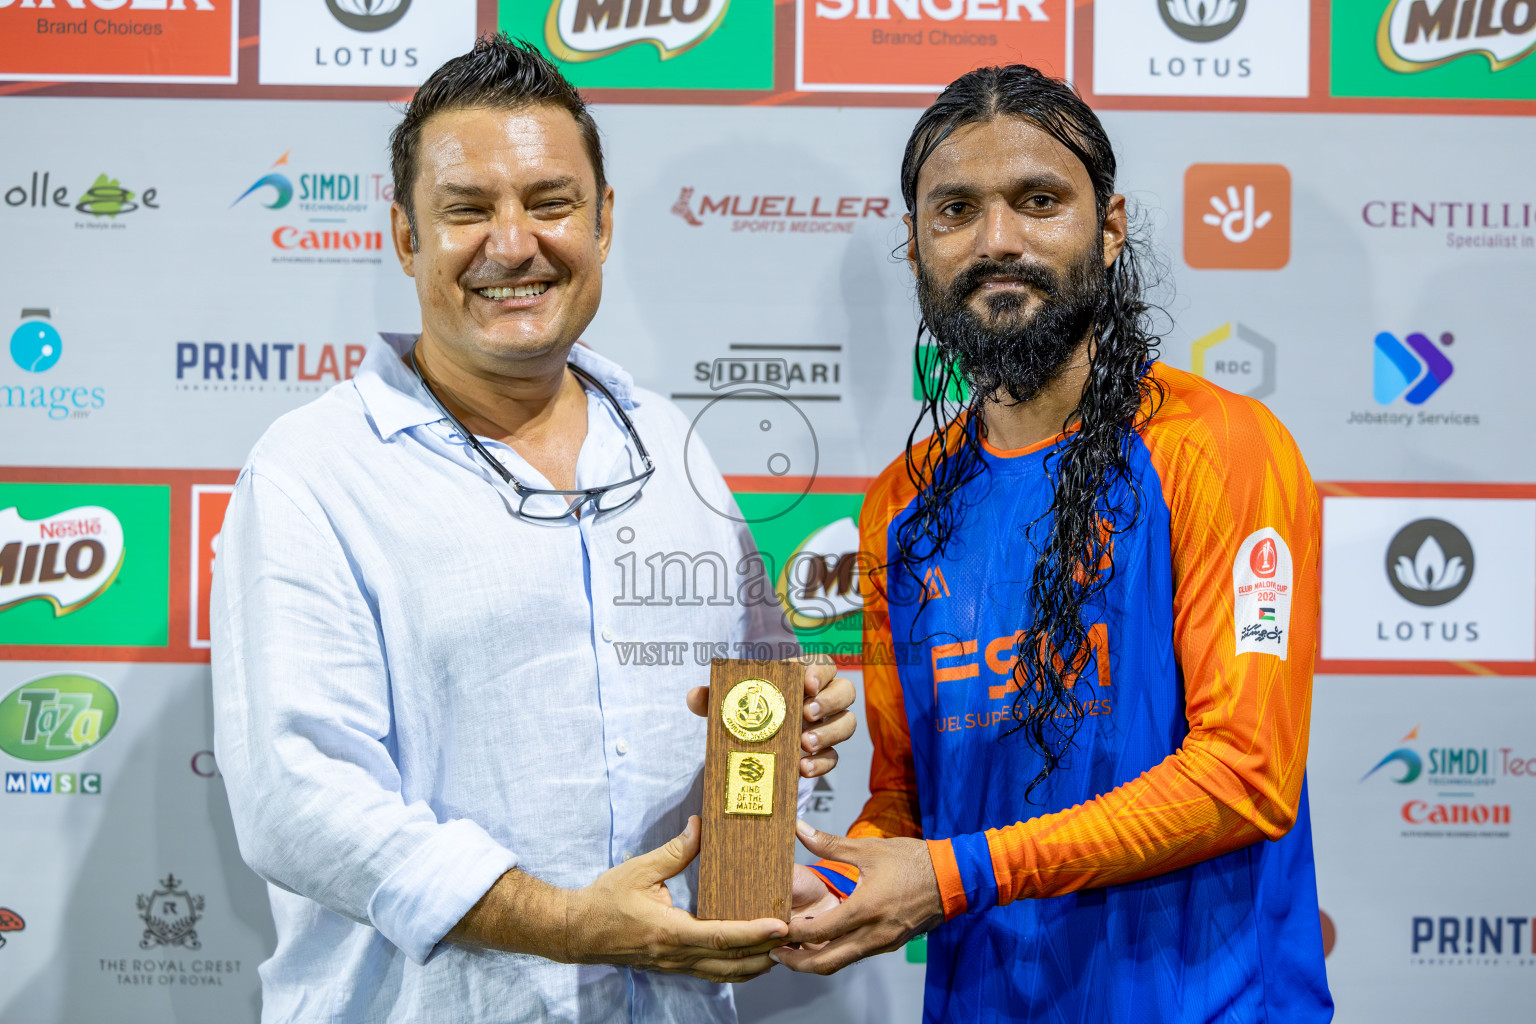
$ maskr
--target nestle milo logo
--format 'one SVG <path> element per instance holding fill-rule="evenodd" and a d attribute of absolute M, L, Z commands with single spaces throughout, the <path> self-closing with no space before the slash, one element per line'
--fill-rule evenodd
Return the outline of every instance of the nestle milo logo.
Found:
<path fill-rule="evenodd" d="M 777 581 L 776 589 L 787 620 L 796 629 L 809 630 L 828 625 L 862 610 L 863 602 L 859 587 L 859 536 L 857 524 L 852 517 L 843 517 L 817 530 L 805 539 L 786 560 Z"/>
<path fill-rule="evenodd" d="M 36 520 L 23 519 L 16 507 L 0 510 L 0 610 L 31 600 L 45 600 L 53 604 L 55 616 L 64 616 L 100 596 L 115 581 L 125 553 L 124 531 L 117 516 L 101 506 L 81 506 Z"/>
<path fill-rule="evenodd" d="M 1500 71 L 1528 57 L 1536 48 L 1536 2 L 1523 0 L 1392 0 L 1383 14 L 1377 33 L 1377 52 L 1381 60 L 1389 69 L 1402 73 L 1422 72 L 1467 55 L 1480 55 L 1487 59 L 1491 71 Z"/>
<path fill-rule="evenodd" d="M 661 60 L 667 60 L 689 50 L 710 36 L 722 22 L 731 0 L 551 0 L 545 26 L 546 43 L 551 53 L 559 59 L 570 62 L 590 61 L 636 44 L 649 43 L 657 48 Z"/>
<path fill-rule="evenodd" d="M 0 750 L 14 757 L 31 761 L 51 761 L 69 757 L 93 747 L 110 732 L 118 716 L 118 702 L 112 690 L 96 679 L 84 675 L 60 674 L 43 677 L 24 684 L 0 701 Z"/>

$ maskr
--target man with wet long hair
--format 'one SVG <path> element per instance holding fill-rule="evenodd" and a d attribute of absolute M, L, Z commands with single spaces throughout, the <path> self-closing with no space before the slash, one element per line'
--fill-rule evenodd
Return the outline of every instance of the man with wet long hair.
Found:
<path fill-rule="evenodd" d="M 1143 294 L 1147 255 L 1130 233 L 1124 197 L 1114 193 L 1115 154 L 1096 116 L 1068 86 L 1025 66 L 979 69 L 954 82 L 920 118 L 907 145 L 901 177 L 922 318 L 917 359 L 930 384 L 910 449 L 878 478 L 863 507 L 867 717 L 875 745 L 870 800 L 846 839 L 800 828 L 842 904 L 795 924 L 776 958 L 799 970 L 828 973 L 929 930 L 926 1020 L 1305 1023 L 1330 1020 L 1304 777 L 1317 614 L 1318 499 L 1294 441 L 1263 405 L 1156 362 L 1150 307 Z"/>

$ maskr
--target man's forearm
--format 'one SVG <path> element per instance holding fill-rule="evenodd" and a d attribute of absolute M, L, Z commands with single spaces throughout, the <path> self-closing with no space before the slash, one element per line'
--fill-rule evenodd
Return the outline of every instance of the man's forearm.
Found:
<path fill-rule="evenodd" d="M 568 926 L 569 891 L 549 884 L 514 868 L 505 872 L 442 940 L 453 944 L 535 955 L 558 962 L 572 962 Z"/>

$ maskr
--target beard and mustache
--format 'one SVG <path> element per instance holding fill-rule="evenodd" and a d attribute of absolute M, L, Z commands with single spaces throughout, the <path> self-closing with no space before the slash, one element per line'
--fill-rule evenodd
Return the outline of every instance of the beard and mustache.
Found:
<path fill-rule="evenodd" d="M 1107 290 L 1101 238 L 1083 256 L 1059 272 L 1038 263 L 982 259 L 959 272 L 947 288 L 940 287 L 919 258 L 917 295 L 922 316 L 937 344 L 939 358 L 965 376 L 976 398 L 1008 398 L 1015 402 L 1029 402 L 1060 376 L 1104 306 Z M 1028 293 L 1008 292 L 986 297 L 987 316 L 980 315 L 967 304 L 971 295 L 987 279 L 1007 279 L 1031 287 L 1041 298 L 1033 313 L 1026 313 Z"/>

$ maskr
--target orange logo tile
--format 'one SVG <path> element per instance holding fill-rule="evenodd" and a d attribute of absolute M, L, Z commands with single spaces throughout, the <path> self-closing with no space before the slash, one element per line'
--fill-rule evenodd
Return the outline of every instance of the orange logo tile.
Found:
<path fill-rule="evenodd" d="M 1196 164 L 1189 167 L 1185 177 L 1184 252 L 1187 265 L 1200 269 L 1280 269 L 1289 263 L 1291 236 L 1291 179 L 1287 167 L 1277 164 Z"/>

